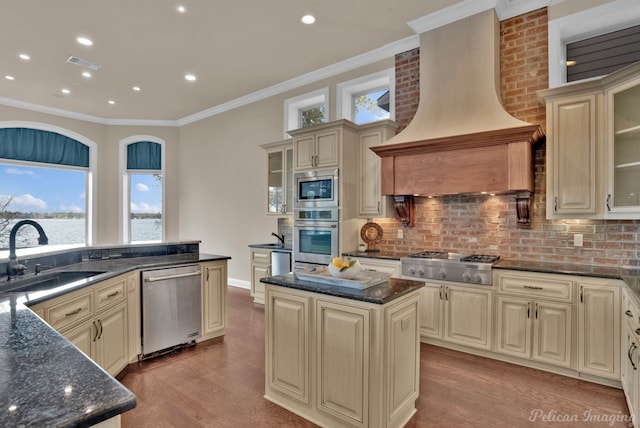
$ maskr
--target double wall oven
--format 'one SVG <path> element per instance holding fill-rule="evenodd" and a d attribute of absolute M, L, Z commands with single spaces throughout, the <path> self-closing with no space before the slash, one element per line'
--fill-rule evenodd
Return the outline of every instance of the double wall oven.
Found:
<path fill-rule="evenodd" d="M 295 187 L 293 236 L 293 255 L 295 263 L 307 263 L 327 265 L 332 257 L 339 254 L 339 200 L 338 195 L 339 173 L 338 169 L 328 169 L 296 173 L 294 177 Z"/>

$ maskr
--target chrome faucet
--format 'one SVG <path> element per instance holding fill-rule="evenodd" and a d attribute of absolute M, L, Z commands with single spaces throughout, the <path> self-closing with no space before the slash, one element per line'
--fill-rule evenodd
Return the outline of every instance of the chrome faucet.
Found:
<path fill-rule="evenodd" d="M 281 243 L 284 247 L 285 239 L 284 234 L 282 235 L 280 235 L 274 232 L 272 232 L 271 235 L 276 237 Z"/>
<path fill-rule="evenodd" d="M 10 232 L 9 243 L 9 260 L 7 264 L 7 280 L 10 280 L 14 276 L 23 275 L 26 269 L 25 264 L 18 263 L 16 253 L 16 235 L 19 229 L 24 225 L 31 225 L 35 227 L 39 234 L 38 241 L 39 245 L 44 245 L 48 244 L 48 239 L 42 227 L 36 222 L 32 220 L 22 220 L 14 225 Z"/>

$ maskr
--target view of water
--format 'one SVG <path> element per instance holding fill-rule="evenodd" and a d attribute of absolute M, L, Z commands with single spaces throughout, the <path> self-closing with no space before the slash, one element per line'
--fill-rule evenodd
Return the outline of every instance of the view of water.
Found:
<path fill-rule="evenodd" d="M 36 219 L 35 221 L 42 226 L 49 240 L 49 245 L 58 245 L 81 244 L 85 243 L 85 219 Z M 132 241 L 140 241 L 161 240 L 161 221 L 158 219 L 133 219 L 131 225 L 132 229 L 131 234 Z M 17 248 L 38 246 L 38 232 L 34 227 L 28 226 L 23 226 L 18 232 L 16 239 L 16 244 Z M 8 232 L 0 237 L 0 250 L 7 250 L 9 247 L 9 237 Z M 12 222 L 11 227 L 20 220 L 19 219 Z"/>

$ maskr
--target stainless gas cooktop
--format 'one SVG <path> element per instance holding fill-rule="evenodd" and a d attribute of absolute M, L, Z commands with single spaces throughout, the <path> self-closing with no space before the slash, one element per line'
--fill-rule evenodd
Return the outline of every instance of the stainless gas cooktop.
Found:
<path fill-rule="evenodd" d="M 422 279 L 433 279 L 484 285 L 492 285 L 492 265 L 499 260 L 499 256 L 476 254 L 467 256 L 455 253 L 431 251 L 411 254 L 401 259 L 402 275 L 408 277 Z"/>

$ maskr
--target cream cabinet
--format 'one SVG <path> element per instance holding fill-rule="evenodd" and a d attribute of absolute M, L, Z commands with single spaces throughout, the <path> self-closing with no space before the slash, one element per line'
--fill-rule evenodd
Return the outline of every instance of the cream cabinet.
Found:
<path fill-rule="evenodd" d="M 637 418 L 640 407 L 640 372 L 639 368 L 640 362 L 640 310 L 637 303 L 630 290 L 624 289 L 622 292 L 622 312 L 621 357 L 621 382 L 625 395 L 630 414 L 634 423 L 633 427 L 637 427 Z"/>
<path fill-rule="evenodd" d="M 340 159 L 340 148 L 341 130 L 337 128 L 321 129 L 316 130 L 313 127 L 304 129 L 310 131 L 300 135 L 293 136 L 294 156 L 294 170 L 302 170 L 316 168 L 325 168 L 338 166 Z"/>
<path fill-rule="evenodd" d="M 358 165 L 358 216 L 363 218 L 384 217 L 395 217 L 395 211 L 393 197 L 382 195 L 381 184 L 381 158 L 373 152 L 371 148 L 382 144 L 395 135 L 398 124 L 392 121 L 386 120 L 363 125 L 358 127 L 359 142 Z"/>
<path fill-rule="evenodd" d="M 250 293 L 255 303 L 264 304 L 264 284 L 259 281 L 265 277 L 271 276 L 271 251 L 266 249 L 256 248 L 250 248 L 251 272 L 251 288 Z"/>
<path fill-rule="evenodd" d="M 545 274 L 500 270 L 496 276 L 497 289 L 496 352 L 503 354 L 568 368 L 575 367 L 573 356 L 574 305 L 573 283 L 570 278 L 560 275 Z"/>
<path fill-rule="evenodd" d="M 589 218 L 640 219 L 640 117 L 640 112 L 637 107 L 637 100 L 640 95 L 640 61 L 603 77 L 538 92 L 538 97 L 545 101 L 547 113 L 547 218 Z"/>
<path fill-rule="evenodd" d="M 227 322 L 227 265 L 226 261 L 216 261 L 201 264 L 202 274 L 202 335 L 198 342 L 220 336 L 225 333 Z"/>
<path fill-rule="evenodd" d="M 419 392 L 419 370 L 418 293 L 414 292 L 382 305 L 335 297 L 266 284 L 266 315 L 265 398 L 296 413 L 320 426 L 331 427 L 401 427 L 415 414 L 415 401 Z"/>
<path fill-rule="evenodd" d="M 620 318 L 620 285 L 618 281 L 609 282 L 585 279 L 578 282 L 579 291 L 578 352 L 578 371 L 584 373 L 612 379 L 620 379 L 620 339 L 621 335 Z"/>
<path fill-rule="evenodd" d="M 436 283 L 426 282 L 424 287 L 420 290 L 421 296 L 420 300 L 421 304 L 420 333 L 424 340 L 428 342 L 430 338 L 475 348 L 489 350 L 492 346 L 492 321 L 493 295 L 491 287 L 468 285 L 457 286 L 452 283 Z"/>
<path fill-rule="evenodd" d="M 270 215 L 285 215 L 293 213 L 293 197 L 294 193 L 293 172 L 293 144 L 291 139 L 268 144 L 260 146 L 266 151 L 267 161 L 267 178 L 266 201 L 266 213 Z"/>
<path fill-rule="evenodd" d="M 127 294 L 129 274 L 125 274 L 105 281 L 87 289 L 83 289 L 58 297 L 37 305 L 32 308 L 35 312 L 44 314 L 44 320 L 73 343 L 88 356 L 112 375 L 118 374 L 129 362 L 129 329 L 127 303 Z"/>

